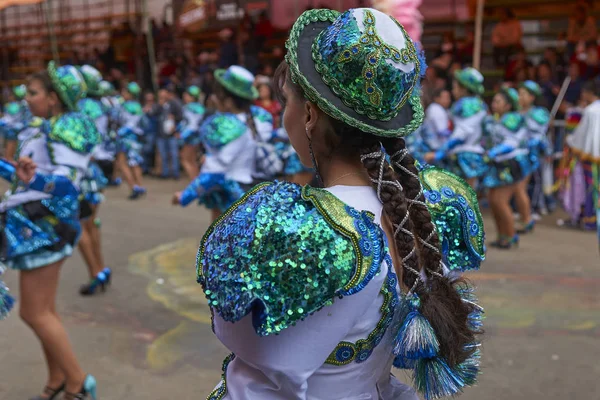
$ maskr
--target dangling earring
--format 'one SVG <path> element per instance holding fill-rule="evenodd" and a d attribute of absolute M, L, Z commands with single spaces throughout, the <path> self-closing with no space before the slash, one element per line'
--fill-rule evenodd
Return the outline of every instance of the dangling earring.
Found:
<path fill-rule="evenodd" d="M 315 171 L 315 175 L 318 181 L 321 186 L 324 186 L 324 184 L 321 177 L 319 173 L 318 166 L 314 152 L 312 147 L 312 143 L 311 139 L 308 135 L 308 129 L 307 127 L 306 132 L 309 146 L 309 150 L 314 171 Z"/>

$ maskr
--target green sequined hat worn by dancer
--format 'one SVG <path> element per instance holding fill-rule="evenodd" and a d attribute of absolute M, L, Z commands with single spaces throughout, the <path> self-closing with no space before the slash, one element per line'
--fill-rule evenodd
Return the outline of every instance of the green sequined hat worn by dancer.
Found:
<path fill-rule="evenodd" d="M 89 65 L 83 65 L 78 68 L 80 72 L 84 79 L 87 86 L 87 93 L 92 96 L 102 96 L 103 92 L 100 84 L 102 81 L 102 76 L 100 72 L 95 68 Z"/>
<path fill-rule="evenodd" d="M 62 101 L 63 101 L 70 111 L 77 111 L 77 102 L 82 98 L 86 97 L 87 91 L 87 86 L 83 77 L 80 73 L 77 68 L 71 65 L 66 65 L 58 67 L 52 60 L 48 65 L 48 72 L 54 87 Z"/>

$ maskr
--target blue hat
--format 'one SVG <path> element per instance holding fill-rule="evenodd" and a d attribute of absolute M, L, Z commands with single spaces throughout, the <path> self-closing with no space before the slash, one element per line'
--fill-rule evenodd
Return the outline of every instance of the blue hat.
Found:
<path fill-rule="evenodd" d="M 195 85 L 190 85 L 186 90 L 186 92 L 197 100 L 200 97 L 201 91 L 199 87 Z"/>
<path fill-rule="evenodd" d="M 385 137 L 400 137 L 408 135 L 418 128 L 423 120 L 424 114 L 421 103 L 419 85 L 426 68 L 424 58 L 402 26 L 392 17 L 372 8 L 357 8 L 341 13 L 332 10 L 320 9 L 306 11 L 295 22 L 286 45 L 288 51 L 286 58 L 290 71 L 292 81 L 301 87 L 306 97 L 331 117 L 366 132 Z"/>
<path fill-rule="evenodd" d="M 234 65 L 226 69 L 217 69 L 214 73 L 215 79 L 227 90 L 237 96 L 249 100 L 254 100 L 258 98 L 258 92 L 254 84 L 254 76 L 250 71 L 240 66 Z"/>
<path fill-rule="evenodd" d="M 79 72 L 77 68 L 71 65 L 66 65 L 57 67 L 54 61 L 50 61 L 47 70 L 52 82 L 54 89 L 70 111 L 76 111 L 78 101 L 86 96 L 87 90 L 87 86 L 82 76 Z"/>
<path fill-rule="evenodd" d="M 537 97 L 542 95 L 542 91 L 540 86 L 536 82 L 529 80 L 528 80 L 524 82 L 518 87 L 526 89 L 528 91 L 533 95 Z"/>
<path fill-rule="evenodd" d="M 126 90 L 134 96 L 138 98 L 141 93 L 141 89 L 139 85 L 135 82 L 131 82 L 127 84 L 126 89 Z"/>
<path fill-rule="evenodd" d="M 104 96 L 111 95 L 115 93 L 115 89 L 113 85 L 108 81 L 103 80 L 99 83 L 99 87 L 101 91 L 101 95 Z"/>
<path fill-rule="evenodd" d="M 505 88 L 501 88 L 501 92 L 502 92 L 506 95 L 513 110 L 514 111 L 519 111 L 520 109 L 519 96 L 517 90 L 513 88 L 509 87 L 503 87 Z"/>
<path fill-rule="evenodd" d="M 21 100 L 25 98 L 27 90 L 25 85 L 21 84 L 23 85 L 19 85 L 13 88 L 13 93 L 18 100 Z"/>
<path fill-rule="evenodd" d="M 474 68 L 469 67 L 464 69 L 455 71 L 454 77 L 461 85 L 475 94 L 482 95 L 484 92 L 484 87 L 483 85 L 484 79 L 482 75 L 478 70 Z"/>

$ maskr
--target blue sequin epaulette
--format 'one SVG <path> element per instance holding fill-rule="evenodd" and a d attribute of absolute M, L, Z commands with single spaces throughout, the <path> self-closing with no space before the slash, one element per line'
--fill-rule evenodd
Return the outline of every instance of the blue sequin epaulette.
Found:
<path fill-rule="evenodd" d="M 528 116 L 540 125 L 544 125 L 548 124 L 550 119 L 550 115 L 547 109 L 542 107 L 534 107 L 528 114 Z"/>
<path fill-rule="evenodd" d="M 91 152 L 95 145 L 100 144 L 101 138 L 92 120 L 84 114 L 77 112 L 71 112 L 62 115 L 56 119 L 52 119 L 49 127 L 48 138 L 50 142 L 60 143 L 64 144 L 73 150 L 77 152 L 86 154 Z"/>
<path fill-rule="evenodd" d="M 500 121 L 502 125 L 508 129 L 513 132 L 517 132 L 523 125 L 525 121 L 521 114 L 514 112 L 510 112 L 503 115 Z"/>
<path fill-rule="evenodd" d="M 372 215 L 350 208 L 330 193 L 323 190 L 289 183 L 264 183 L 250 190 L 210 227 L 201 242 L 197 259 L 198 282 L 202 284 L 208 303 L 217 314 L 226 321 L 236 322 L 250 313 L 256 333 L 262 336 L 276 334 L 333 302 L 335 298 L 358 293 L 378 272 L 385 256 L 383 232 L 372 220 Z"/>
<path fill-rule="evenodd" d="M 452 108 L 452 114 L 458 117 L 463 118 L 468 118 L 486 109 L 486 107 L 482 100 L 478 97 L 464 97 L 455 102 Z"/>
<path fill-rule="evenodd" d="M 261 107 L 252 105 L 250 108 L 252 116 L 257 119 L 261 122 L 273 123 L 273 119 L 272 114 L 268 112 L 268 111 Z"/>
<path fill-rule="evenodd" d="M 193 102 L 192 103 L 188 103 L 185 107 L 190 111 L 195 114 L 198 114 L 203 115 L 205 112 L 205 108 L 202 104 Z"/>
<path fill-rule="evenodd" d="M 127 113 L 134 115 L 140 115 L 144 112 L 139 102 L 135 101 L 127 101 L 123 104 L 123 107 Z"/>
<path fill-rule="evenodd" d="M 100 117 L 105 113 L 104 107 L 103 107 L 101 102 L 95 99 L 87 98 L 82 98 L 78 103 L 79 111 L 91 118 L 93 121 Z"/>
<path fill-rule="evenodd" d="M 216 113 L 204 120 L 200 128 L 200 133 L 203 143 L 210 148 L 220 148 L 242 136 L 248 129 L 245 123 L 242 122 L 236 115 L 228 113 Z"/>
<path fill-rule="evenodd" d="M 16 102 L 11 102 L 7 104 L 6 104 L 4 108 L 4 112 L 9 115 L 16 115 L 21 111 L 21 107 L 20 103 Z"/>
<path fill-rule="evenodd" d="M 440 237 L 445 264 L 451 270 L 458 270 L 463 271 L 473 269 L 478 269 L 481 263 L 485 258 L 485 238 L 483 220 L 479 207 L 476 193 L 467 182 L 455 175 L 441 168 L 428 166 L 421 169 L 419 176 L 424 188 L 426 203 Z"/>

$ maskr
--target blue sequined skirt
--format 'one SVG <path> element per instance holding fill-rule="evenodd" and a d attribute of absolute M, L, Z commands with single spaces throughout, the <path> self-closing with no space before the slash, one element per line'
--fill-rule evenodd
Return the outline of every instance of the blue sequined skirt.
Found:
<path fill-rule="evenodd" d="M 529 154 L 528 158 L 529 162 L 530 172 L 531 173 L 535 172 L 541 165 L 541 161 L 544 156 L 544 148 L 540 145 L 535 146 L 529 146 Z"/>
<path fill-rule="evenodd" d="M 227 180 L 217 187 L 209 191 L 198 199 L 198 203 L 209 209 L 217 209 L 223 212 L 232 206 L 234 202 L 241 198 L 253 185 L 247 185 L 231 180 Z"/>
<path fill-rule="evenodd" d="M 91 162 L 88 167 L 86 174 L 82 180 L 80 187 L 83 198 L 92 205 L 100 204 L 105 199 L 101 193 L 108 184 L 108 180 L 104 175 L 99 165 L 94 162 Z"/>
<path fill-rule="evenodd" d="M 25 203 L 0 214 L 0 226 L 2 230 L 0 238 L 0 261 L 11 269 L 24 270 L 30 270 L 48 265 L 61 260 L 71 255 L 80 233 L 80 225 L 78 221 L 79 202 L 75 199 L 68 197 L 63 197 Z"/>
<path fill-rule="evenodd" d="M 8 289 L 0 277 L 0 321 L 1 320 L 7 317 L 12 308 L 14 304 L 14 299 L 10 294 Z M 0 276 L 1 276 L 5 269 L 0 265 Z"/>
<path fill-rule="evenodd" d="M 143 146 L 138 140 L 137 136 L 134 134 L 124 136 L 117 138 L 117 153 L 125 153 L 127 158 L 128 165 L 131 167 L 139 166 L 143 164 L 144 160 L 141 154 Z"/>
<path fill-rule="evenodd" d="M 179 144 L 180 147 L 185 145 L 198 146 L 201 144 L 201 137 L 199 131 L 196 131 L 185 138 L 181 138 L 178 140 Z"/>
<path fill-rule="evenodd" d="M 463 153 L 458 153 L 449 157 L 448 161 L 442 167 L 465 179 L 477 178 L 483 176 L 486 172 L 488 168 L 485 162 L 482 154 L 469 152 L 461 152 Z"/>
<path fill-rule="evenodd" d="M 492 161 L 489 164 L 489 168 L 482 181 L 482 184 L 487 188 L 494 188 L 511 185 L 520 182 L 526 175 L 523 174 L 523 170 L 520 162 L 516 158 L 500 162 Z M 522 157 L 526 159 L 526 156 Z"/>

